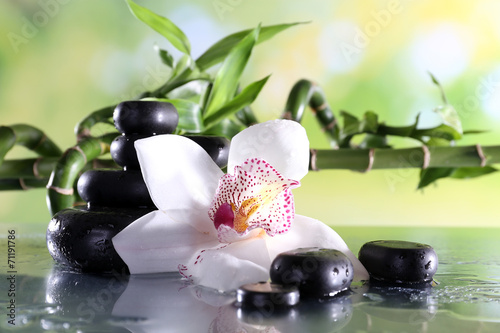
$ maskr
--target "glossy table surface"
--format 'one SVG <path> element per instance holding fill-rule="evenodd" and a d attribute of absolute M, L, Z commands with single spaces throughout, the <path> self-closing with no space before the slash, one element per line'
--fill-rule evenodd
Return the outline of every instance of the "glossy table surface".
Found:
<path fill-rule="evenodd" d="M 368 284 L 352 286 L 350 290 L 328 300 L 318 301 L 302 301 L 292 309 L 280 310 L 272 304 L 259 309 L 247 310 L 234 306 L 234 295 L 223 295 L 210 290 L 187 284 L 176 273 L 138 276 L 127 276 L 119 272 L 106 276 L 73 273 L 55 264 L 46 249 L 43 225 L 32 226 L 3 223 L 0 230 L 1 257 L 0 300 L 1 306 L 0 331 L 31 332 L 249 332 L 494 332 L 500 332 L 500 229 L 456 228 L 410 228 L 344 227 L 335 228 L 356 254 L 364 242 L 380 239 L 397 239 L 425 243 L 434 247 L 439 257 L 439 267 L 435 279 L 440 283 L 436 286 L 419 288 L 383 287 Z M 10 244 L 8 237 L 13 234 L 15 238 Z M 16 249 L 9 253 L 9 244 Z"/>

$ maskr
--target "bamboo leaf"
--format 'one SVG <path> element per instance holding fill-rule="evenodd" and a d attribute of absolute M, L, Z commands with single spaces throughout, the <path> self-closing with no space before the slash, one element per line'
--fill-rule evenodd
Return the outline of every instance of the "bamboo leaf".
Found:
<path fill-rule="evenodd" d="M 252 28 L 232 34 L 220 40 L 213 45 L 196 60 L 196 65 L 203 71 L 223 61 L 235 45 L 236 45 L 247 35 L 252 32 Z M 257 43 L 261 43 L 271 38 L 280 32 L 298 24 L 302 24 L 305 22 L 297 22 L 295 23 L 274 25 L 262 27 L 260 31 Z"/>
<path fill-rule="evenodd" d="M 193 63 L 192 59 L 188 54 L 184 54 L 179 60 L 175 66 L 172 74 L 172 78 L 174 78 L 180 75 L 181 73 L 184 76 L 188 75 L 187 76 L 191 75 Z"/>
<path fill-rule="evenodd" d="M 345 111 L 341 111 L 340 115 L 343 117 L 343 129 L 342 134 L 345 136 L 349 136 L 354 135 L 359 133 L 360 122 L 358 118 L 355 116 Z"/>
<path fill-rule="evenodd" d="M 172 99 L 150 98 L 146 98 L 142 100 L 165 102 L 172 103 L 177 110 L 179 117 L 179 122 L 177 128 L 179 130 L 191 133 L 201 133 L 204 129 L 202 118 L 202 114 L 200 105 L 194 102 L 188 100 L 180 99 Z"/>
<path fill-rule="evenodd" d="M 437 138 L 444 139 L 448 141 L 458 140 L 462 138 L 462 134 L 455 129 L 455 128 L 445 124 L 443 124 L 436 127 L 427 129 L 416 130 L 412 136 L 412 137 L 420 140 L 424 142 L 429 141 L 424 138 L 426 137 L 433 138 Z"/>
<path fill-rule="evenodd" d="M 158 53 L 161 59 L 162 63 L 171 68 L 173 68 L 174 64 L 174 59 L 172 55 L 165 50 L 160 48 L 156 45 L 155 44 L 155 49 Z"/>
<path fill-rule="evenodd" d="M 454 172 L 455 168 L 428 168 L 420 171 L 420 180 L 418 185 L 418 189 L 421 189 L 436 181 L 437 179 L 444 178 L 448 177 Z"/>
<path fill-rule="evenodd" d="M 498 171 L 498 170 L 494 168 L 489 166 L 484 166 L 486 167 L 463 167 L 455 169 L 454 172 L 449 176 L 452 178 L 458 179 L 462 179 L 473 178 L 485 175 Z"/>
<path fill-rule="evenodd" d="M 446 105 L 444 106 L 440 106 L 434 109 L 435 112 L 439 114 L 443 121 L 443 124 L 447 125 L 453 128 L 458 133 L 460 133 L 460 137 L 463 133 L 461 122 L 457 112 L 456 111 L 451 105 Z"/>
<path fill-rule="evenodd" d="M 252 83 L 243 89 L 243 91 L 234 98 L 223 107 L 216 111 L 209 117 L 205 118 L 204 122 L 206 127 L 209 128 L 217 123 L 223 119 L 228 117 L 233 114 L 249 105 L 256 99 L 258 95 L 270 76 L 268 76 L 260 80 Z"/>
<path fill-rule="evenodd" d="M 131 0 L 126 0 L 129 8 L 133 15 L 137 18 L 162 35 L 176 48 L 180 51 L 186 54 L 190 54 L 190 44 L 188 39 L 181 29 L 168 19 L 153 12 L 137 4 Z"/>
<path fill-rule="evenodd" d="M 372 111 L 366 111 L 364 115 L 362 120 L 360 124 L 359 132 L 364 133 L 376 133 L 378 128 L 378 118 L 377 114 Z"/>
<path fill-rule="evenodd" d="M 234 97 L 241 75 L 247 63 L 259 34 L 260 26 L 253 30 L 230 51 L 221 68 L 216 75 L 206 108 L 204 116 L 206 118 L 211 116 L 218 110 Z"/>
<path fill-rule="evenodd" d="M 203 133 L 206 135 L 210 135 L 223 136 L 230 139 L 235 135 L 242 131 L 246 127 L 229 118 L 226 118 L 221 121 L 208 130 Z"/>

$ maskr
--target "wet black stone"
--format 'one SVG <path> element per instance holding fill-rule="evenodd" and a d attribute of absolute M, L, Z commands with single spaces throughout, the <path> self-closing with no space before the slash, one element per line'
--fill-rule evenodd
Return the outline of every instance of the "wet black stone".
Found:
<path fill-rule="evenodd" d="M 319 298 L 332 296 L 344 290 L 348 289 L 353 279 L 354 271 L 351 261 L 341 252 L 333 249 L 315 248 L 301 248 L 296 250 L 282 253 L 277 256 L 271 265 L 270 273 L 271 281 L 278 284 L 298 286 L 301 297 L 312 297 Z"/>
<path fill-rule="evenodd" d="M 152 101 L 126 101 L 117 105 L 114 111 L 113 117 L 115 126 L 121 133 L 128 134 L 142 134 L 146 135 L 165 134 L 173 133 L 178 124 L 178 113 L 176 109 L 171 103 Z"/>
<path fill-rule="evenodd" d="M 236 305 L 242 307 L 248 307 L 258 309 L 271 307 L 275 309 L 277 308 L 295 306 L 299 301 L 299 291 L 297 287 L 293 286 L 284 286 L 267 282 L 258 282 L 260 283 L 247 284 L 238 288 L 236 296 L 237 296 Z"/>
<path fill-rule="evenodd" d="M 217 165 L 221 168 L 225 167 L 227 165 L 230 145 L 230 142 L 227 138 L 215 136 L 185 136 L 194 141 L 200 145 L 211 157 Z"/>
<path fill-rule="evenodd" d="M 78 207 L 65 209 L 55 214 L 49 223 L 46 235 L 47 245 L 49 252 L 55 261 L 70 268 L 74 271 L 83 272 L 119 272 L 128 271 L 128 267 L 118 255 L 112 244 L 112 238 L 132 222 L 154 209 L 106 208 L 93 209 L 85 207 Z"/>
<path fill-rule="evenodd" d="M 78 192 L 82 199 L 88 203 L 91 207 L 97 206 L 114 207 L 155 207 L 151 199 L 147 188 L 140 171 L 130 170 L 126 171 L 120 170 L 87 170 L 79 179 L 77 185 Z"/>
<path fill-rule="evenodd" d="M 139 170 L 140 167 L 135 147 L 134 146 L 135 141 L 144 138 L 149 137 L 149 135 L 133 134 L 128 134 L 119 136 L 111 143 L 110 149 L 110 153 L 113 160 L 119 165 L 123 167 L 127 170 Z"/>
<path fill-rule="evenodd" d="M 404 241 L 390 240 L 380 240 L 366 243 L 361 248 L 359 252 L 359 259 L 369 273 L 371 278 L 375 280 L 390 283 L 407 284 L 424 283 L 431 282 L 438 267 L 438 258 L 436 253 L 431 246 L 424 244 Z"/>

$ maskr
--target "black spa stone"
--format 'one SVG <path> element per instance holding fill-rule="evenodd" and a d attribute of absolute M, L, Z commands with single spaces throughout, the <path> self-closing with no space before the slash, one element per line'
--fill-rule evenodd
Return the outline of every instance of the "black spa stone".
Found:
<path fill-rule="evenodd" d="M 299 289 L 295 286 L 284 286 L 267 282 L 260 282 L 258 283 L 247 284 L 238 288 L 236 295 L 237 298 L 236 305 L 242 307 L 259 309 L 260 308 L 267 308 L 271 306 L 275 309 L 278 308 L 294 306 L 299 302 Z"/>
<path fill-rule="evenodd" d="M 114 111 L 113 117 L 115 126 L 121 133 L 128 134 L 142 134 L 146 135 L 165 134 L 170 134 L 175 130 L 178 124 L 178 113 L 176 109 L 171 103 L 152 101 L 126 101 L 117 105 Z"/>
<path fill-rule="evenodd" d="M 47 245 L 49 252 L 55 261 L 70 268 L 75 271 L 84 272 L 122 272 L 129 269 L 117 253 L 112 244 L 112 238 L 132 222 L 154 209 L 108 208 L 91 209 L 93 208 L 81 207 L 64 209 L 55 214 L 49 223 L 46 235 Z"/>
<path fill-rule="evenodd" d="M 149 135 L 135 134 L 126 134 L 119 136 L 111 143 L 110 148 L 110 153 L 113 160 L 119 165 L 123 167 L 127 170 L 139 170 L 140 167 L 135 147 L 134 146 L 135 141 L 144 138 L 149 137 Z"/>
<path fill-rule="evenodd" d="M 152 201 L 140 171 L 130 170 L 126 171 L 120 170 L 87 170 L 79 179 L 77 185 L 78 192 L 82 199 L 87 202 L 90 207 L 104 206 L 111 207 L 155 207 Z"/>
<path fill-rule="evenodd" d="M 321 298 L 333 296 L 342 291 L 348 289 L 353 279 L 354 271 L 351 261 L 341 252 L 333 249 L 317 248 L 299 248 L 299 249 L 282 253 L 277 256 L 271 265 L 270 273 L 271 281 L 278 284 L 298 286 L 301 297 L 308 297 Z"/>
<path fill-rule="evenodd" d="M 185 136 L 188 138 L 199 144 L 211 157 L 216 164 L 221 168 L 225 167 L 227 165 L 230 145 L 230 142 L 227 138 L 215 136 Z"/>
<path fill-rule="evenodd" d="M 400 284 L 414 284 L 431 282 L 438 267 L 438 258 L 436 253 L 431 246 L 424 244 L 404 241 L 392 240 L 380 240 L 366 243 L 361 248 L 359 252 L 359 260 L 365 267 L 373 280 Z"/>

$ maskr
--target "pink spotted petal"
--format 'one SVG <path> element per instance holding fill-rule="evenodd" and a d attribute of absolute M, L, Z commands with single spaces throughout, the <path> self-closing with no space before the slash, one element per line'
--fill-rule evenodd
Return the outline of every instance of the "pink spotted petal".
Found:
<path fill-rule="evenodd" d="M 257 211 L 254 216 L 249 220 L 250 228 L 260 227 L 264 229 L 269 236 L 273 236 L 287 232 L 291 227 L 292 222 L 294 219 L 294 206 L 293 195 L 289 187 L 280 193 L 270 206 L 266 206 L 261 210 Z"/>
<path fill-rule="evenodd" d="M 256 203 L 259 205 L 259 209 L 251 215 L 247 221 L 249 230 L 257 228 L 262 228 L 271 236 L 285 232 L 289 229 L 294 216 L 294 211 L 293 196 L 290 189 L 297 187 L 301 184 L 297 181 L 284 178 L 276 169 L 264 160 L 253 158 L 244 162 L 242 166 L 235 166 L 233 174 L 225 174 L 220 180 L 216 194 L 209 211 L 209 216 L 215 223 L 218 228 L 221 223 L 216 217 L 220 214 L 220 208 L 232 203 L 238 209 L 244 201 L 254 198 L 258 199 Z M 227 238 L 219 234 L 219 240 Z M 227 233 L 226 227 L 221 230 Z M 240 233 L 241 236 L 246 233 Z"/>

